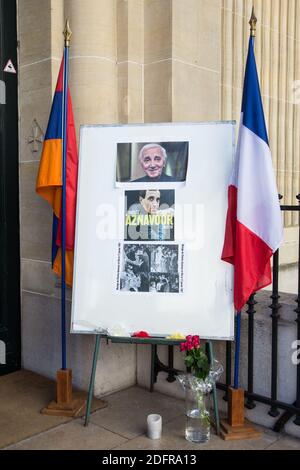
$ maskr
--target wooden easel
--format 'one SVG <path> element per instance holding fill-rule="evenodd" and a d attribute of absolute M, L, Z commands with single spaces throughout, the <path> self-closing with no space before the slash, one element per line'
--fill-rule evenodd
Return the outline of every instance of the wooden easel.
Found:
<path fill-rule="evenodd" d="M 95 379 L 96 368 L 100 347 L 100 343 L 101 337 L 114 343 L 143 344 L 147 344 L 152 346 L 156 345 L 179 346 L 183 340 L 175 340 L 156 337 L 148 338 L 126 337 L 117 337 L 98 334 L 97 333 L 95 341 L 95 347 L 93 357 L 91 373 L 89 386 L 84 426 L 88 426 L 89 422 Z M 219 436 L 220 430 L 220 424 L 217 393 L 216 388 L 216 384 L 214 384 L 213 391 L 214 415 L 216 432 Z M 212 342 L 207 341 L 210 361 L 212 362 L 214 358 Z M 151 379 L 154 375 L 154 357 L 152 353 L 151 366 Z"/>

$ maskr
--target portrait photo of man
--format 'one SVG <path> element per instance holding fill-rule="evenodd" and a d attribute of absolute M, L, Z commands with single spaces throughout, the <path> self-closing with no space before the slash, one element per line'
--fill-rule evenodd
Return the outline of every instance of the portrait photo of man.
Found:
<path fill-rule="evenodd" d="M 175 190 L 160 190 L 151 188 L 146 190 L 134 191 L 125 191 L 125 240 L 135 241 L 140 240 L 156 241 L 161 240 L 170 241 L 174 241 L 174 230 L 175 208 L 174 209 Z"/>
<path fill-rule="evenodd" d="M 165 148 L 158 144 L 147 144 L 140 150 L 138 159 L 141 167 L 146 176 L 144 176 L 133 181 L 134 182 L 152 183 L 153 182 L 165 182 L 176 181 L 176 177 L 168 176 L 165 172 L 166 165 L 167 161 L 167 154 Z"/>
<path fill-rule="evenodd" d="M 116 187 L 129 183 L 130 185 L 139 184 L 144 184 L 148 187 L 150 184 L 157 185 L 163 184 L 167 185 L 169 183 L 181 185 L 185 183 L 187 171 L 189 142 L 162 142 L 142 143 L 117 143 L 117 150 Z"/>

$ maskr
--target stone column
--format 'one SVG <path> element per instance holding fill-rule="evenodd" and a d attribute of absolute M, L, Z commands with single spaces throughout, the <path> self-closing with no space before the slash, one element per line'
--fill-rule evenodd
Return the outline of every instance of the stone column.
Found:
<path fill-rule="evenodd" d="M 53 57 L 52 42 L 53 29 L 52 24 L 52 0 L 29 0 L 24 2 L 19 0 L 18 5 L 19 76 L 19 135 L 20 213 L 21 269 L 22 309 L 22 365 L 26 368 L 50 376 L 54 376 L 59 363 L 55 366 L 53 362 L 53 351 L 59 351 L 59 324 L 56 320 L 55 305 L 59 300 L 53 300 L 56 292 L 55 283 L 55 278 L 51 270 L 51 233 L 52 215 L 47 203 L 37 196 L 35 192 L 35 185 L 41 149 L 41 141 L 46 130 L 52 98 L 53 85 L 52 70 Z M 34 141 L 29 144 L 29 137 Z"/>
<path fill-rule="evenodd" d="M 293 0 L 286 2 L 279 0 L 223 0 L 222 5 L 222 36 L 221 113 L 222 119 L 236 119 L 239 123 L 242 89 L 249 34 L 249 19 L 253 3 L 258 20 L 255 44 L 255 53 L 269 138 L 274 168 L 276 172 L 278 188 L 279 192 L 284 195 L 284 204 L 294 204 L 299 185 L 299 139 L 298 112 L 299 106 L 294 102 L 293 85 L 299 74 L 299 39 L 298 25 L 299 11 L 298 3 Z M 298 216 L 285 213 L 285 243 L 281 250 L 280 263 L 285 264 L 295 262 L 297 258 L 297 234 Z"/>
<path fill-rule="evenodd" d="M 144 0 L 144 25 L 145 29 L 144 36 L 144 118 L 145 122 L 167 122 L 172 121 L 172 39 L 172 0 Z"/>
<path fill-rule="evenodd" d="M 64 16 L 69 18 L 73 33 L 70 51 L 70 84 L 73 102 L 75 120 L 77 128 L 82 124 L 109 123 L 117 123 L 117 80 L 116 57 L 116 1 L 98 0 L 65 0 Z"/>
<path fill-rule="evenodd" d="M 40 158 L 41 144 L 38 140 L 42 140 L 48 121 L 52 97 L 52 59 L 51 36 L 52 32 L 51 19 L 51 0 L 29 0 L 18 2 L 18 30 L 19 52 L 19 139 L 20 165 L 19 169 L 20 177 L 20 223 L 22 286 L 26 291 L 45 293 L 49 294 L 53 292 L 54 278 L 51 273 L 50 267 L 51 225 L 51 215 L 46 203 L 35 195 L 35 182 Z M 30 137 L 34 139 L 33 143 L 29 144 Z M 38 14 L 43 10 L 43 15 Z"/>
<path fill-rule="evenodd" d="M 300 123 L 300 26 L 299 22 L 300 14 L 300 6 L 299 2 L 296 2 L 295 27 L 296 27 L 295 36 L 295 72 L 292 93 L 295 112 L 294 131 L 294 153 L 293 176 L 293 199 L 300 191 Z M 296 225 L 298 224 L 298 214 L 294 214 L 293 219 L 293 224 Z"/>
<path fill-rule="evenodd" d="M 220 119 L 220 88 L 221 66 L 221 10 L 222 2 L 218 0 L 173 0 L 172 5 L 172 89 L 172 121 L 212 121 Z"/>
<path fill-rule="evenodd" d="M 118 119 L 119 123 L 140 123 L 144 121 L 144 0 L 117 0 L 117 56 L 118 78 Z"/>

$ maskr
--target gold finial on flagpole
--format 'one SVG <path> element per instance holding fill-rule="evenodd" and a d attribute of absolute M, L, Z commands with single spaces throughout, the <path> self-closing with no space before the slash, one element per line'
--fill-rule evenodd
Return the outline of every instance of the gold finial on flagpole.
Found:
<path fill-rule="evenodd" d="M 252 37 L 255 37 L 256 35 L 256 29 L 257 19 L 255 15 L 254 7 L 253 5 L 250 21 L 249 20 L 250 28 L 250 33 Z"/>
<path fill-rule="evenodd" d="M 70 41 L 72 34 L 72 32 L 70 28 L 69 19 L 67 19 L 65 24 L 65 28 L 63 32 L 64 37 L 65 41 L 65 47 L 69 47 L 70 45 Z"/>

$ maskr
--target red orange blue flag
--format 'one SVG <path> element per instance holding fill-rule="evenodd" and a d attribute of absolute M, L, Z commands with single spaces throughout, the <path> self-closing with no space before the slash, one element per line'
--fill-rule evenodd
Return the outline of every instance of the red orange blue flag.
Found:
<path fill-rule="evenodd" d="M 61 217 L 62 195 L 62 132 L 63 110 L 63 60 L 62 60 L 46 133 L 42 151 L 36 185 L 36 192 L 51 205 L 53 212 L 52 243 L 52 266 L 55 273 L 61 277 Z M 70 91 L 68 87 L 68 98 L 67 102 L 68 112 L 68 116 L 66 133 L 67 139 L 66 174 L 66 283 L 72 286 L 75 230 L 78 159 L 76 136 Z"/>
<path fill-rule="evenodd" d="M 222 259 L 234 265 L 234 303 L 236 310 L 240 311 L 252 293 L 270 284 L 272 280 L 271 275 L 270 258 L 279 247 L 283 238 L 283 228 L 276 184 L 264 115 L 254 52 L 254 38 L 250 37 L 244 84 L 243 98 L 241 118 L 235 163 L 228 190 L 228 207 L 225 236 Z"/>

